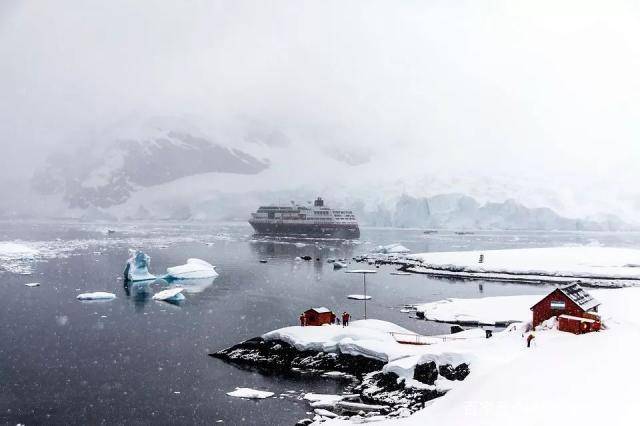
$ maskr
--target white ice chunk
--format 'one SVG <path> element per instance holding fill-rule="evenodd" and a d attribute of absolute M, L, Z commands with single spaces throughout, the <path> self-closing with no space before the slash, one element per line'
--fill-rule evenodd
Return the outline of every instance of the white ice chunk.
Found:
<path fill-rule="evenodd" d="M 216 277 L 219 275 L 215 270 L 215 266 L 201 259 L 192 258 L 187 260 L 186 264 L 173 267 L 167 268 L 167 274 L 169 278 L 177 279 L 208 278 Z"/>
<path fill-rule="evenodd" d="M 106 292 L 91 292 L 89 293 L 83 293 L 77 296 L 78 301 L 79 300 L 111 300 L 117 297 L 116 296 L 116 295 L 112 293 Z"/>
<path fill-rule="evenodd" d="M 270 397 L 274 395 L 274 392 L 262 391 L 258 390 L 249 388 L 236 387 L 236 391 L 228 392 L 227 395 L 234 397 L 253 399 L 262 399 Z"/>
<path fill-rule="evenodd" d="M 184 288 L 178 287 L 163 290 L 153 295 L 152 299 L 162 301 L 172 301 L 183 300 L 185 297 L 181 294 Z"/>
<path fill-rule="evenodd" d="M 348 299 L 357 300 L 371 300 L 372 298 L 371 296 L 367 295 L 366 296 L 361 294 L 351 294 L 347 296 Z"/>
<path fill-rule="evenodd" d="M 125 267 L 124 274 L 125 278 L 129 281 L 147 281 L 157 279 L 154 275 L 149 272 L 150 257 L 141 251 L 137 250 L 129 250 L 130 256 Z"/>
<path fill-rule="evenodd" d="M 391 244 L 383 246 L 378 246 L 375 251 L 375 252 L 383 254 L 402 254 L 409 253 L 410 249 L 398 243 L 394 243 L 396 244 Z"/>

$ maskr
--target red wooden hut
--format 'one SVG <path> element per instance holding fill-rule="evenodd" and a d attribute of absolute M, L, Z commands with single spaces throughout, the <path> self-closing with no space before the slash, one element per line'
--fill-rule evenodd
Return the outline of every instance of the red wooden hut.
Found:
<path fill-rule="evenodd" d="M 305 320 L 306 325 L 311 326 L 320 326 L 324 324 L 329 324 L 333 323 L 335 319 L 335 315 L 332 311 L 325 307 L 320 307 L 316 308 L 312 308 L 304 312 Z"/>
<path fill-rule="evenodd" d="M 579 284 L 575 283 L 564 287 L 556 289 L 530 308 L 533 312 L 533 319 L 532 323 L 534 327 L 548 319 L 554 317 L 566 316 L 576 318 L 583 318 L 592 320 L 598 323 L 597 327 L 599 328 L 599 318 L 597 315 L 597 310 L 600 303 L 589 294 Z M 569 318 L 565 318 L 559 325 L 559 329 L 565 331 L 572 331 L 575 327 L 575 319 Z M 592 324 L 588 322 L 580 322 L 579 327 L 584 328 L 584 323 Z M 596 328 L 595 324 L 593 327 L 589 326 L 590 330 Z"/>

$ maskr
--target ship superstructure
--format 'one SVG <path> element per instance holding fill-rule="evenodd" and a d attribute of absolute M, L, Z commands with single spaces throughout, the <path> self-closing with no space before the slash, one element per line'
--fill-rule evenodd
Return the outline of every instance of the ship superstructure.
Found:
<path fill-rule="evenodd" d="M 251 214 L 249 222 L 257 234 L 265 235 L 284 236 L 290 235 L 334 238 L 357 239 L 360 235 L 358 224 L 353 212 L 349 210 L 337 210 L 325 207 L 322 198 L 318 197 L 311 206 L 297 205 L 293 203 L 289 206 L 261 206 L 256 212 Z"/>

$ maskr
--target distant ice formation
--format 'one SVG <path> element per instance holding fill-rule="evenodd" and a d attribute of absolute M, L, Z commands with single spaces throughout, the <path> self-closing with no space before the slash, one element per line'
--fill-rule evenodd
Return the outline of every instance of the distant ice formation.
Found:
<path fill-rule="evenodd" d="M 150 262 L 150 257 L 141 251 L 137 250 L 130 250 L 130 256 L 125 267 L 124 274 L 125 279 L 129 281 L 144 281 L 157 279 L 154 275 L 150 273 L 148 269 Z"/>
<path fill-rule="evenodd" d="M 375 252 L 383 254 L 402 254 L 409 253 L 410 251 L 411 250 L 402 245 L 398 243 L 394 243 L 396 244 L 392 244 L 383 246 L 378 246 L 375 251 Z"/>

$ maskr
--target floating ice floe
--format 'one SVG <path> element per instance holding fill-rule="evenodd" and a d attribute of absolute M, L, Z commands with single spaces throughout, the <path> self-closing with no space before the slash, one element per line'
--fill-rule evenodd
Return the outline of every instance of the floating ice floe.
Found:
<path fill-rule="evenodd" d="M 366 296 L 361 294 L 351 294 L 347 296 L 348 299 L 357 300 L 371 300 L 372 298 L 371 296 L 367 295 Z"/>
<path fill-rule="evenodd" d="M 38 282 L 34 282 L 30 283 L 25 283 L 24 285 L 28 287 L 36 287 L 40 286 L 40 283 Z"/>
<path fill-rule="evenodd" d="M 89 293 L 83 293 L 77 296 L 78 301 L 79 300 L 111 300 L 116 298 L 116 295 L 112 293 L 106 292 L 91 292 Z"/>
<path fill-rule="evenodd" d="M 129 250 L 130 256 L 125 267 L 124 274 L 125 279 L 129 281 L 144 281 L 155 280 L 156 276 L 150 273 L 148 269 L 150 264 L 150 257 L 141 251 L 137 250 Z"/>
<path fill-rule="evenodd" d="M 244 398 L 249 399 L 262 399 L 270 397 L 274 395 L 274 392 L 262 391 L 250 388 L 236 387 L 236 390 L 231 392 L 227 392 L 227 395 L 234 397 Z"/>
<path fill-rule="evenodd" d="M 163 290 L 153 295 L 152 299 L 160 301 L 177 301 L 184 300 L 185 296 L 182 294 L 183 288 L 179 287 L 174 287 L 176 288 L 172 288 L 165 290 Z"/>
<path fill-rule="evenodd" d="M 215 266 L 203 260 L 195 258 L 191 258 L 187 260 L 186 264 L 167 268 L 167 274 L 166 278 L 174 279 L 210 278 L 216 277 L 219 275 L 215 270 Z"/>

